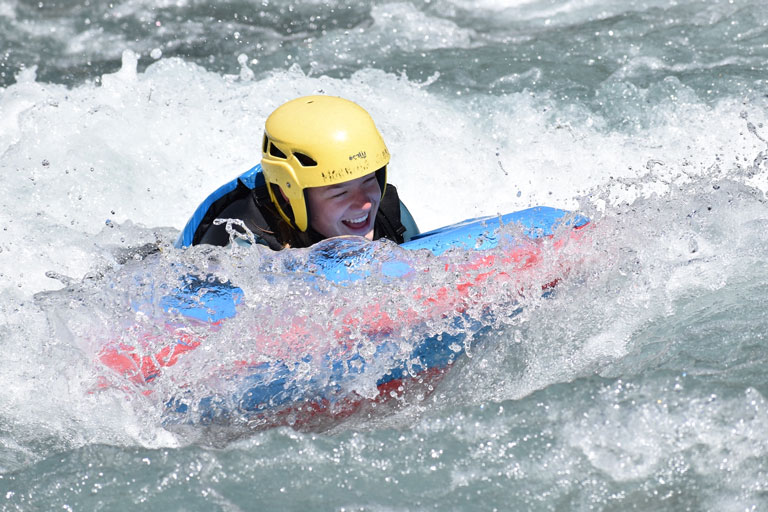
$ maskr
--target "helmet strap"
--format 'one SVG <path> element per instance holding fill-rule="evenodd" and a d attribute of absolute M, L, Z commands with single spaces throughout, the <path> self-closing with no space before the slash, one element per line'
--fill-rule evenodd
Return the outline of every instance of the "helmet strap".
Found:
<path fill-rule="evenodd" d="M 304 188 L 302 192 L 304 197 L 304 202 L 306 210 L 307 226 L 307 232 L 315 232 L 311 225 L 312 214 L 310 208 L 308 189 Z"/>
<path fill-rule="evenodd" d="M 379 184 L 382 198 L 385 192 L 387 180 L 387 167 L 386 165 L 375 171 L 376 178 Z"/>
<path fill-rule="evenodd" d="M 289 220 L 292 227 L 295 227 L 295 219 L 292 207 L 279 186 L 273 183 L 269 182 L 268 185 L 272 190 L 272 194 L 275 200 L 275 205 L 281 213 L 283 213 Z"/>

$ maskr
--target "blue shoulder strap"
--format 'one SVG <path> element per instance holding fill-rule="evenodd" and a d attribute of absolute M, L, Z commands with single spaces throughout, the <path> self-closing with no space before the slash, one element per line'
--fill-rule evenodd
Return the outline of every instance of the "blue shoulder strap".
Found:
<path fill-rule="evenodd" d="M 229 182 L 220 187 L 206 198 L 196 209 L 185 226 L 175 244 L 176 249 L 191 246 L 194 235 L 203 219 L 211 207 L 216 201 L 237 188 L 238 180 L 251 189 L 264 185 L 265 181 L 262 172 L 261 163 L 255 166 Z"/>

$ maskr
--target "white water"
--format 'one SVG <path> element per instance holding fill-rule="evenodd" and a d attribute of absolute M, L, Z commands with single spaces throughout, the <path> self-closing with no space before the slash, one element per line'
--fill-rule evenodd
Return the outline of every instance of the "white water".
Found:
<path fill-rule="evenodd" d="M 391 149 L 390 181 L 396 184 L 423 231 L 467 218 L 510 211 L 541 203 L 570 209 L 597 192 L 612 202 L 630 199 L 640 193 L 660 192 L 699 176 L 713 178 L 736 169 L 754 167 L 765 148 L 765 111 L 728 98 L 711 106 L 685 100 L 686 88 L 673 80 L 675 94 L 655 108 L 653 128 L 626 133 L 606 131 L 605 121 L 579 108 L 552 113 L 553 102 L 544 95 L 523 94 L 449 101 L 426 93 L 419 84 L 374 70 L 360 70 L 349 80 L 307 77 L 297 67 L 257 82 L 213 74 L 177 59 L 161 60 L 137 75 L 134 55 L 127 52 L 120 72 L 103 77 L 103 85 L 88 84 L 73 88 L 35 82 L 30 70 L 0 96 L 3 111 L 0 140 L 3 149 L 2 174 L 11 178 L 3 190 L 4 235 L 0 255 L 0 273 L 10 281 L 5 291 L 21 298 L 59 285 L 44 276 L 50 270 L 75 277 L 84 275 L 98 261 L 108 258 L 100 244 L 137 245 L 152 238 L 151 234 L 115 237 L 107 225 L 130 223 L 141 229 L 181 228 L 192 210 L 209 192 L 259 161 L 258 143 L 264 119 L 277 105 L 292 97 L 320 92 L 351 98 L 369 109 Z M 629 193 L 617 179 L 650 175 Z M 765 189 L 766 178 L 759 174 L 743 181 Z M 748 123 L 759 128 L 749 132 Z"/>
<path fill-rule="evenodd" d="M 591 217 L 607 216 L 602 225 L 619 224 L 606 233 L 607 254 L 663 237 L 640 262 L 659 261 L 675 270 L 642 272 L 643 280 L 668 280 L 684 294 L 692 293 L 698 273 L 675 268 L 694 246 L 706 275 L 722 271 L 709 259 L 717 254 L 717 265 L 727 260 L 721 252 L 736 240 L 712 240 L 679 222 L 704 206 L 699 196 L 712 203 L 726 192 L 706 190 L 717 180 L 729 177 L 745 185 L 753 185 L 751 210 L 727 206 L 714 224 L 719 232 L 735 222 L 734 233 L 759 220 L 763 210 L 759 189 L 765 188 L 763 112 L 728 99 L 711 107 L 698 103 L 663 102 L 652 128 L 627 134 L 601 130 L 601 120 L 579 110 L 550 114 L 551 101 L 528 94 L 450 102 L 426 93 L 419 84 L 374 70 L 359 70 L 351 80 L 307 77 L 298 69 L 275 73 L 260 82 L 213 74 L 177 59 L 161 60 L 137 75 L 135 55 L 126 52 L 120 72 L 102 77 L 101 85 L 86 84 L 73 88 L 37 83 L 29 71 L 3 93 L 3 175 L 15 177 L 4 188 L 2 262 L 4 313 L 17 350 L 40 359 L 37 364 L 8 365 L 9 379 L 22 388 L 16 396 L 18 403 L 32 403 L 37 387 L 21 377 L 35 367 L 48 365 L 51 350 L 73 351 L 55 337 L 51 349 L 43 315 L 30 303 L 35 292 L 59 288 L 62 283 L 45 275 L 50 271 L 75 278 L 116 265 L 121 250 L 151 242 L 171 243 L 194 206 L 213 189 L 256 162 L 262 122 L 275 106 L 293 96 L 322 92 L 351 98 L 370 109 L 393 153 L 390 175 L 423 230 L 463 219 L 544 204 L 580 210 Z M 607 358 L 620 358 L 634 329 L 632 324 L 619 327 L 621 332 L 601 331 L 575 351 L 584 362 L 576 365 L 574 377 Z M 520 397 L 552 381 L 551 370 L 540 376 L 524 374 L 525 387 L 511 394 Z M 595 323 L 612 322 L 595 292 L 586 286 L 588 298 L 577 303 L 596 305 Z M 665 211 L 655 214 L 632 202 L 646 196 L 655 209 L 664 204 Z M 46 378 L 71 384 L 79 378 L 45 371 Z M 631 308 L 647 308 L 651 298 L 632 297 Z M 571 349 L 560 347 L 557 357 L 573 357 Z M 574 312 L 561 312 L 584 317 L 583 305 Z M 674 205 L 679 195 L 689 206 Z M 65 355 L 65 365 L 80 360 Z M 72 399 L 56 398 L 70 408 Z M 573 333 L 580 346 L 583 332 Z M 625 225 L 619 214 L 632 219 Z M 570 377 L 558 370 L 558 379 Z"/>
<path fill-rule="evenodd" d="M 598 508 L 757 510 L 764 506 L 768 442 L 765 435 L 766 219 L 768 114 L 759 50 L 763 15 L 747 2 L 703 6 L 690 21 L 675 9 L 648 23 L 662 2 L 629 11 L 618 2 L 484 2 L 478 5 L 452 2 L 439 17 L 428 5 L 401 3 L 373 6 L 365 34 L 332 27 L 311 45 L 244 51 L 245 59 L 219 54 L 235 72 L 208 71 L 155 40 L 124 55 L 120 72 L 64 85 L 36 79 L 32 62 L 0 91 L 0 329 L 4 360 L 0 367 L 3 489 L 43 508 L 120 503 L 125 491 L 108 478 L 125 481 L 133 501 L 195 509 L 189 490 L 211 492 L 201 503 L 220 508 L 263 502 L 307 509 L 320 502 L 329 508 L 412 509 L 435 503 L 451 508 L 589 509 Z M 325 436 L 278 431 L 257 434 L 215 453 L 188 444 L 192 439 L 164 430 L 153 399 L 126 400 L 124 392 L 89 393 L 96 370 L 74 334 L 51 323 L 48 304 L 34 295 L 63 287 L 50 271 L 77 284 L 87 275 L 120 276 L 126 249 L 158 242 L 166 247 L 165 264 L 183 256 L 168 248 L 198 202 L 214 189 L 257 162 L 263 119 L 285 99 L 320 92 L 348 97 L 371 111 L 393 155 L 389 174 L 423 231 L 466 218 L 543 204 L 578 210 L 594 220 L 594 244 L 568 256 L 576 269 L 549 300 L 530 300 L 520 316 L 499 323 L 428 399 L 370 420 L 355 418 Z M 108 30 L 96 45 L 111 59 L 123 52 L 122 36 Z M 125 314 L 108 303 L 92 317 L 97 330 Z M 597 42 L 568 58 L 558 53 L 567 38 Z M 493 56 L 514 53 L 517 59 L 530 50 L 532 62 L 519 69 Z M 88 308 L 73 302 L 71 320 L 88 327 Z M 81 499 L 75 490 L 94 482 L 109 490 Z M 17 3 L 0 3 L 0 18 L 13 19 Z M 121 4 L 125 20 L 149 6 Z M 690 44 L 676 38 L 679 27 L 689 30 Z M 660 52 L 668 39 L 681 54 Z M 594 68 L 578 64 L 584 53 L 595 61 Z M 475 9 L 469 23 L 462 18 L 463 9 Z M 751 67 L 757 78 L 734 74 Z M 423 71 L 413 71 L 413 60 L 425 62 Z M 116 465 L 88 462 L 113 457 Z M 577 86 L 562 86 L 560 72 Z M 484 82 L 489 61 L 495 76 Z M 162 58 L 147 55 L 162 46 Z M 77 300 L 64 291 L 57 300 Z"/>

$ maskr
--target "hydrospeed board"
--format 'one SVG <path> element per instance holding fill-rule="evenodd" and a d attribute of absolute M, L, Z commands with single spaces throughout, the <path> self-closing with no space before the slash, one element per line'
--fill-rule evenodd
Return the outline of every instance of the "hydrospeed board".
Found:
<path fill-rule="evenodd" d="M 401 245 L 345 237 L 323 241 L 308 249 L 294 270 L 301 279 L 343 288 L 374 279 L 409 286 L 409 275 L 436 271 L 445 284 L 426 290 L 421 287 L 413 290 L 411 303 L 394 309 L 370 302 L 355 309 L 339 308 L 335 332 L 323 332 L 324 325 L 313 325 L 311 316 L 287 318 L 278 340 L 266 338 L 257 325 L 243 335 L 241 359 L 179 385 L 165 400 L 166 424 L 221 424 L 246 423 L 252 427 L 308 423 L 318 416 L 344 416 L 354 410 L 362 399 L 355 383 L 373 381 L 381 398 L 401 390 L 408 381 L 441 374 L 465 351 L 464 340 L 488 324 L 469 311 L 483 311 L 483 283 L 505 281 L 514 289 L 524 273 L 536 272 L 540 294 L 555 285 L 569 271 L 550 256 L 542 259 L 543 243 L 557 232 L 561 235 L 545 249 L 552 255 L 564 244 L 578 240 L 587 219 L 550 207 L 536 207 L 503 215 L 470 220 L 421 234 Z M 116 379 L 138 388 L 143 394 L 153 394 L 155 380 L 189 354 L 199 352 L 226 322 L 236 317 L 249 301 L 243 290 L 231 282 L 191 277 L 162 299 L 164 336 L 137 331 L 105 344 L 97 358 L 110 371 L 105 380 L 114 385 Z M 430 251 L 432 266 L 416 266 L 408 255 L 413 251 Z M 435 333 L 426 328 L 434 319 L 449 320 L 446 332 Z M 208 332 L 189 328 L 189 323 L 209 325 Z M 398 337 L 405 331 L 412 337 L 406 345 Z M 513 300 L 506 310 L 510 316 L 517 311 Z M 189 322 L 178 322 L 179 315 Z"/>

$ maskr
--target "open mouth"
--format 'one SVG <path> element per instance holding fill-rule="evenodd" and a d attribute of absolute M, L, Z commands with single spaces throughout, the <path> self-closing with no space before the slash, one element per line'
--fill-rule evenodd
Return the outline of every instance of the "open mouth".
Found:
<path fill-rule="evenodd" d="M 363 228 L 367 226 L 370 214 L 371 213 L 367 213 L 357 218 L 350 219 L 346 219 L 342 220 L 342 223 L 349 228 L 355 230 Z"/>

